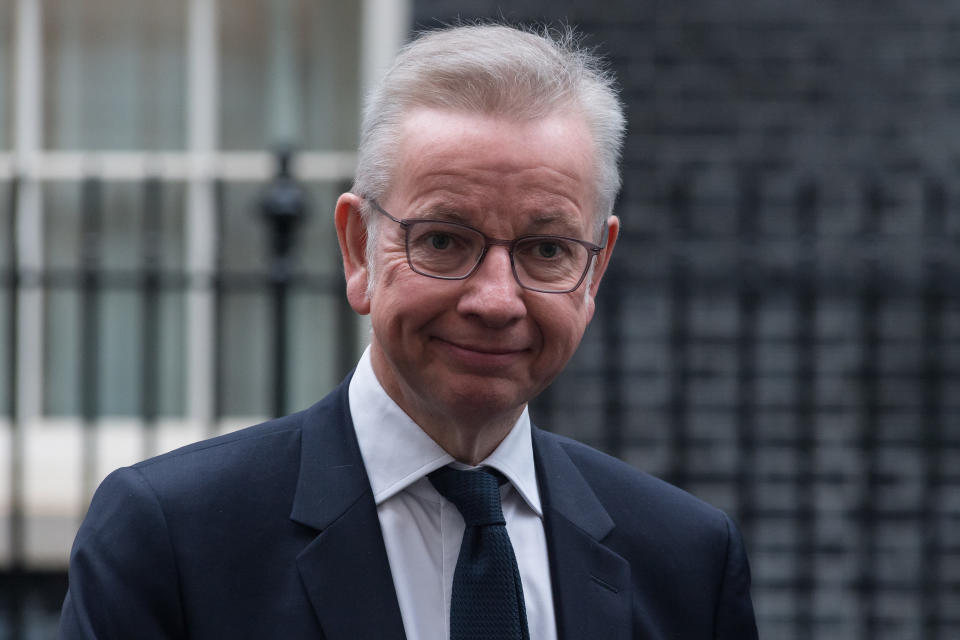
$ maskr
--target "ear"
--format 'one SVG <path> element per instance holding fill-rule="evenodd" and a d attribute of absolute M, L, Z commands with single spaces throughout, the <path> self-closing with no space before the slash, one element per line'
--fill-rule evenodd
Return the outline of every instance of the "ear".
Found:
<path fill-rule="evenodd" d="M 589 291 L 590 299 L 595 300 L 601 280 L 609 263 L 619 232 L 619 219 L 615 216 L 610 216 L 607 220 L 607 231 L 606 244 L 603 250 L 598 254 Z"/>
<path fill-rule="evenodd" d="M 368 237 L 366 225 L 361 213 L 361 198 L 351 193 L 344 193 L 338 199 L 335 212 L 335 225 L 343 261 L 347 297 L 350 305 L 358 314 L 365 315 L 370 312 L 370 301 L 367 294 L 369 279 L 368 267 L 366 259 L 366 248 Z"/>

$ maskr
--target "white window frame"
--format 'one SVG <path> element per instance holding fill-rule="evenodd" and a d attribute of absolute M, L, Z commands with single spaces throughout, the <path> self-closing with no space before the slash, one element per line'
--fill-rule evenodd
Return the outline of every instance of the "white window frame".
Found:
<path fill-rule="evenodd" d="M 11 422 L 0 416 L 0 517 L 22 514 L 25 532 L 11 541 L 0 534 L 0 566 L 9 566 L 15 558 L 24 567 L 61 568 L 66 565 L 70 543 L 95 486 L 109 471 L 143 457 L 143 424 L 138 420 L 99 420 L 95 426 L 95 478 L 85 476 L 80 455 L 88 426 L 79 419 L 53 419 L 43 414 L 44 348 L 44 292 L 36 277 L 44 271 L 44 183 L 98 178 L 107 181 L 141 181 L 152 178 L 186 184 L 185 225 L 186 269 L 190 279 L 186 312 L 187 396 L 185 420 L 166 420 L 157 425 L 156 450 L 161 451 L 202 438 L 213 430 L 224 431 L 241 425 L 214 425 L 214 293 L 208 285 L 214 273 L 217 237 L 215 231 L 215 185 L 218 180 L 265 182 L 275 173 L 275 159 L 270 152 L 222 152 L 218 150 L 218 32 L 220 0 L 187 0 L 187 146 L 184 152 L 45 152 L 43 142 L 43 81 L 42 0 L 16 0 L 14 146 L 11 152 L 0 152 L 0 181 L 19 180 L 16 219 L 17 270 L 22 277 L 17 299 L 16 412 Z M 364 92 L 380 76 L 406 38 L 411 20 L 411 0 L 362 0 L 360 85 Z M 354 152 L 302 152 L 294 159 L 294 173 L 305 182 L 340 182 L 352 180 L 356 157 Z M 44 526 L 52 515 L 72 524 L 60 530 L 31 536 L 31 528 Z M 358 318 L 358 350 L 367 342 L 369 324 Z"/>

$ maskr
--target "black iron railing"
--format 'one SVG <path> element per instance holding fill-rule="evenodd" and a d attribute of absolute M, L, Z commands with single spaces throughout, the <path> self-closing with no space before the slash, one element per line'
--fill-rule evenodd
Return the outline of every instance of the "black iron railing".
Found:
<path fill-rule="evenodd" d="M 755 598 L 762 637 L 870 639 L 882 636 L 935 639 L 960 634 L 960 574 L 952 570 L 960 557 L 960 504 L 955 498 L 960 488 L 960 286 L 960 220 L 947 181 L 921 174 L 912 178 L 920 211 L 906 208 L 882 174 L 859 179 L 859 192 L 841 202 L 829 199 L 820 180 L 798 178 L 789 197 L 774 201 L 769 195 L 770 173 L 745 170 L 724 200 L 702 195 L 695 169 L 667 181 L 639 214 L 658 220 L 633 233 L 627 218 L 609 279 L 602 286 L 599 314 L 572 366 L 534 406 L 534 421 L 586 440 L 702 496 L 729 511 L 741 525 L 753 560 Z M 705 230 L 696 224 L 711 213 L 733 221 Z M 602 383 L 599 406 L 593 405 L 592 383 Z M 855 222 L 843 228 L 828 217 L 839 215 Z M 915 226 L 900 224 L 897 215 L 914 217 Z"/>
<path fill-rule="evenodd" d="M 571 366 L 535 404 L 531 415 L 538 424 L 583 439 L 698 494 L 730 512 L 741 525 L 752 559 L 756 603 L 762 636 L 825 639 L 895 637 L 935 639 L 960 635 L 960 443 L 960 217 L 948 180 L 919 174 L 919 225 L 890 231 L 891 198 L 884 174 L 863 177 L 853 205 L 831 201 L 819 179 L 798 178 L 789 197 L 773 203 L 766 194 L 770 175 L 745 169 L 724 201 L 707 200 L 699 191 L 696 170 L 667 179 L 642 215 L 659 216 L 662 225 L 636 225 L 628 218 L 598 304 L 598 314 Z M 100 348 L 97 327 L 102 292 L 119 288 L 138 293 L 142 310 L 140 408 L 143 430 L 153 434 L 158 416 L 158 301 L 163 292 L 205 287 L 214 299 L 215 418 L 223 414 L 223 296 L 246 290 L 282 304 L 294 291 L 323 291 L 337 301 L 341 339 L 330 357 L 345 372 L 355 357 L 355 328 L 340 278 L 288 271 L 280 289 L 275 272 L 233 273 L 220 266 L 209 282 L 198 282 L 183 270 L 163 269 L 156 225 L 163 190 L 157 180 L 143 182 L 142 257 L 138 270 L 121 272 L 103 267 L 101 235 L 102 184 L 90 180 L 83 185 L 80 267 L 74 271 L 22 272 L 8 265 L 3 276 L 9 362 L 2 364 L 15 451 L 24 426 L 17 423 L 17 300 L 24 288 L 77 291 L 82 354 L 77 376 L 86 435 L 82 452 L 88 483 L 95 476 Z M 11 564 L 0 580 L 0 613 L 16 638 L 39 606 L 53 619 L 64 586 L 64 573 L 34 571 L 23 562 L 22 459 L 9 459 Z M 18 188 L 9 183 L 7 264 L 18 264 L 14 216 Z M 733 217 L 728 232 L 703 231 L 696 222 L 711 214 Z M 274 350 L 286 349 L 281 320 L 272 324 Z M 838 214 L 860 222 L 839 232 L 829 223 Z M 289 368 L 272 377 L 281 393 Z M 769 216 L 783 219 L 769 232 Z"/>

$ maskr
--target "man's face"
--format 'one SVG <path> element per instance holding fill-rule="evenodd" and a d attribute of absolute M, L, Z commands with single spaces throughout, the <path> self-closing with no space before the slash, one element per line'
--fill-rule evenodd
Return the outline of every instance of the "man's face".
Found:
<path fill-rule="evenodd" d="M 594 312 L 594 296 L 617 234 L 618 222 L 613 216 L 608 222 L 608 248 L 601 253 L 591 282 L 566 295 L 526 291 L 514 280 L 507 248 L 492 246 L 477 271 L 465 280 L 444 281 L 413 273 L 406 260 L 403 227 L 385 218 L 380 219 L 374 255 L 375 284 L 368 293 L 369 274 L 360 251 L 354 264 L 345 258 L 349 300 L 358 313 L 370 313 L 373 331 L 371 352 L 374 369 L 387 392 L 415 421 L 477 424 L 517 417 L 527 401 L 544 389 L 573 355 Z M 576 237 L 600 244 L 593 221 L 593 148 L 585 122 L 579 116 L 560 114 L 530 122 L 426 109 L 410 113 L 402 130 L 397 169 L 389 192 L 379 204 L 395 217 L 445 219 L 471 225 L 491 237 L 509 239 L 528 234 L 552 234 Z M 358 198 L 345 194 L 338 206 L 338 228 L 345 243 L 347 214 L 340 211 L 344 198 L 354 214 L 349 220 L 356 226 Z"/>

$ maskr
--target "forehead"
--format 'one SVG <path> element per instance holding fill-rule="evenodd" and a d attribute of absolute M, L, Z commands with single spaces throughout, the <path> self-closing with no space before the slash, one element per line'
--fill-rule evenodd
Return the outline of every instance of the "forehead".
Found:
<path fill-rule="evenodd" d="M 592 216 L 594 201 L 593 148 L 587 123 L 581 115 L 569 112 L 558 112 L 539 119 L 520 121 L 508 118 L 435 109 L 417 109 L 407 115 L 400 130 L 396 169 L 389 197 L 391 204 L 402 208 L 406 215 L 423 207 L 440 206 L 445 202 L 471 208 L 490 210 L 502 207 L 518 211 L 533 210 L 586 219 Z"/>

